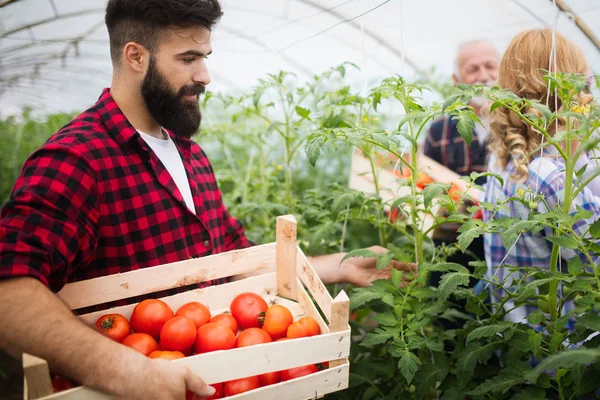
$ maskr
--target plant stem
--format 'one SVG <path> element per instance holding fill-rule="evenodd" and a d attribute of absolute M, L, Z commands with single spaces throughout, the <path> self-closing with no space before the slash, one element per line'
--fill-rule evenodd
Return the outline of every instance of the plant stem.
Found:
<path fill-rule="evenodd" d="M 371 153 L 370 149 L 366 148 L 362 148 L 363 153 L 366 155 L 369 160 L 374 182 L 376 195 L 378 197 L 380 197 L 379 183 L 377 170 L 374 162 L 372 153 Z M 378 231 L 379 231 L 379 239 L 381 247 L 387 247 L 387 240 L 385 226 L 380 224 Z M 385 217 L 383 207 L 379 211 L 379 216 L 382 220 Z"/>
<path fill-rule="evenodd" d="M 423 250 L 423 235 L 418 225 L 417 202 L 416 198 L 417 192 L 416 182 L 418 178 L 418 166 L 417 153 L 418 149 L 414 146 L 411 146 L 411 164 L 413 172 L 411 176 L 411 193 L 414 197 L 411 203 L 411 215 L 415 228 L 413 234 L 414 235 L 416 263 L 418 265 L 422 265 L 424 261 Z M 412 123 L 409 123 L 409 135 L 412 136 L 413 132 Z"/>

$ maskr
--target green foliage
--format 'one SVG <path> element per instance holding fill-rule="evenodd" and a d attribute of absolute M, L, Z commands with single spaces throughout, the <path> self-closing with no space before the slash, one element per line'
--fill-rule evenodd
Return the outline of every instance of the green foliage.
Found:
<path fill-rule="evenodd" d="M 354 93 L 344 80 L 349 64 L 343 64 L 300 84 L 295 75 L 283 72 L 262 78 L 251 92 L 237 96 L 207 93 L 203 106 L 205 118 L 198 141 L 210 157 L 228 209 L 246 225 L 249 238 L 258 243 L 273 242 L 275 216 L 290 213 L 298 215 L 300 247 L 310 255 L 347 251 L 347 257 L 377 257 L 377 268 L 385 268 L 391 261 L 416 262 L 420 268 L 417 278 L 393 269 L 390 279 L 382 279 L 365 288 L 347 287 L 356 321 L 352 320 L 351 372 L 349 389 L 327 396 L 332 399 L 554 399 L 593 398 L 598 387 L 600 339 L 583 340 L 600 329 L 600 272 L 593 255 L 599 251 L 600 223 L 591 224 L 588 235 L 578 235 L 572 227 L 592 215 L 589 211 L 573 206 L 573 198 L 590 182 L 586 169 L 574 170 L 575 161 L 580 152 L 598 148 L 599 141 L 591 134 L 600 127 L 600 111 L 594 102 L 587 110 L 578 109 L 575 98 L 585 85 L 579 75 L 545 75 L 566 108 L 555 112 L 538 101 L 522 99 L 497 87 L 449 86 L 428 73 L 414 83 L 398 76 L 387 78 L 365 95 Z M 470 200 L 463 193 L 457 201 L 449 195 L 450 185 L 435 183 L 419 188 L 418 146 L 432 120 L 443 115 L 458 119 L 459 134 L 469 143 L 477 118 L 468 101 L 475 96 L 485 96 L 492 102 L 491 109 L 508 110 L 539 132 L 565 161 L 565 198 L 560 206 L 539 213 L 537 205 L 545 205 L 544 197 L 530 189 L 500 203 L 463 204 Z M 469 266 L 445 262 L 458 251 L 467 251 L 472 241 L 486 233 L 499 233 L 507 250 L 520 236 L 542 232 L 555 250 L 549 271 L 536 266 L 503 266 L 511 272 L 509 276 L 487 275 L 487 265 L 482 260 Z M 5 199 L 25 158 L 70 119 L 67 115 L 52 116 L 39 122 L 26 113 L 0 122 L 2 159 L 0 163 L 0 197 Z M 357 147 L 369 161 L 374 179 L 374 195 L 348 189 L 349 159 Z M 378 159 L 398 158 L 404 178 L 397 180 L 403 194 L 392 200 L 384 200 L 378 180 Z M 485 222 L 465 216 L 482 208 L 491 214 L 520 202 L 532 210 L 527 220 L 508 218 Z M 428 234 L 437 227 L 449 222 L 461 224 L 457 245 L 433 246 Z M 512 306 L 544 306 L 519 323 L 511 322 L 505 317 Z M 476 293 L 469 284 L 480 279 L 499 294 L 490 305 L 487 292 Z M 425 104 L 420 95 L 431 88 L 443 94 L 445 103 Z M 399 121 L 389 119 L 380 112 L 383 103 L 404 111 Z M 579 256 L 558 265 L 558 250 L 576 252 Z M 464 178 L 471 189 L 479 176 L 497 179 L 488 172 Z M 560 120 L 566 130 L 551 136 L 549 127 Z M 429 275 L 442 274 L 438 287 L 429 287 Z M 367 247 L 378 244 L 389 251 L 376 254 Z M 575 151 L 566 151 L 574 140 L 582 142 Z M 449 210 L 447 218 L 436 212 L 439 207 Z M 397 210 L 400 217 L 391 220 L 389 210 Z M 566 312 L 566 302 L 573 302 L 576 309 Z M 568 320 L 576 319 L 575 329 L 568 330 Z M 336 295 L 340 288 L 337 284 L 329 289 Z M 577 350 L 568 346 L 579 342 Z M 433 223 L 426 226 L 427 215 Z"/>

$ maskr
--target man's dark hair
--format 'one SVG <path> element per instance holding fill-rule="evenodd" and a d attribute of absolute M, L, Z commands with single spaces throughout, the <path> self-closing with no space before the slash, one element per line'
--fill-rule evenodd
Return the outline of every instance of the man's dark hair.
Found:
<path fill-rule="evenodd" d="M 218 0 L 109 0 L 106 8 L 105 21 L 109 33 L 111 57 L 114 62 L 118 62 L 123 48 L 127 42 L 135 42 L 141 44 L 151 52 L 155 51 L 159 43 L 161 33 L 168 28 L 183 28 L 202 27 L 208 30 L 212 30 L 213 26 L 218 22 L 223 13 Z"/>

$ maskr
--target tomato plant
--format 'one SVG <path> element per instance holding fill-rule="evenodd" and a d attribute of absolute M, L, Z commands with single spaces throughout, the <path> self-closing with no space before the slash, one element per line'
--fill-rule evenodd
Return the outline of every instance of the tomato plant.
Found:
<path fill-rule="evenodd" d="M 95 325 L 96 329 L 102 333 L 106 336 L 118 342 L 120 342 L 131 333 L 131 327 L 129 321 L 123 316 L 119 314 L 108 314 L 100 317 L 97 321 Z"/>
<path fill-rule="evenodd" d="M 153 352 L 159 349 L 158 343 L 156 341 L 153 337 L 145 333 L 133 333 L 125 338 L 121 343 L 147 356 L 149 356 Z"/>
<path fill-rule="evenodd" d="M 160 332 L 164 324 L 169 320 L 174 317 L 174 313 L 167 304 L 160 300 L 152 299 L 141 301 L 134 309 L 130 320 L 131 326 L 135 332 L 148 334 L 155 338 L 159 338 Z"/>
<path fill-rule="evenodd" d="M 222 325 L 208 322 L 208 323 L 203 325 L 198 329 L 195 344 L 195 349 L 196 353 L 202 353 L 220 350 L 227 350 L 235 347 L 236 341 L 236 336 L 230 329 Z"/>
<path fill-rule="evenodd" d="M 198 302 L 192 302 L 185 304 L 178 309 L 175 315 L 185 317 L 193 321 L 197 329 L 204 324 L 210 321 L 211 317 L 210 311 L 207 307 L 202 304 Z"/>
<path fill-rule="evenodd" d="M 268 306 L 265 300 L 260 296 L 254 293 L 242 293 L 234 298 L 230 306 L 230 310 L 232 315 L 237 321 L 239 328 L 244 329 L 253 328 L 260 328 L 260 316 L 267 311 Z"/>
<path fill-rule="evenodd" d="M 286 336 L 288 328 L 293 322 L 293 315 L 286 307 L 279 305 L 276 305 L 269 307 L 265 314 L 264 320 L 261 328 L 268 333 L 273 340 L 277 340 Z"/>
<path fill-rule="evenodd" d="M 193 321 L 185 317 L 180 316 L 176 316 L 165 323 L 160 332 L 160 345 L 163 350 L 183 351 L 189 348 L 195 343 L 196 339 L 197 330 Z"/>

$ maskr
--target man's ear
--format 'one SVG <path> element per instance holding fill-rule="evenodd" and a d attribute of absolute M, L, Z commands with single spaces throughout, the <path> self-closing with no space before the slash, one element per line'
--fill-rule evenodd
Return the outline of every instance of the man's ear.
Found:
<path fill-rule="evenodd" d="M 459 81 L 458 77 L 456 73 L 455 72 L 452 76 L 453 83 L 455 84 L 455 85 L 459 83 Z"/>
<path fill-rule="evenodd" d="M 137 43 L 133 42 L 129 42 L 123 47 L 122 62 L 123 66 L 126 66 L 130 69 L 138 73 L 143 74 L 146 70 L 148 64 L 149 58 L 149 52 L 144 47 Z"/>

